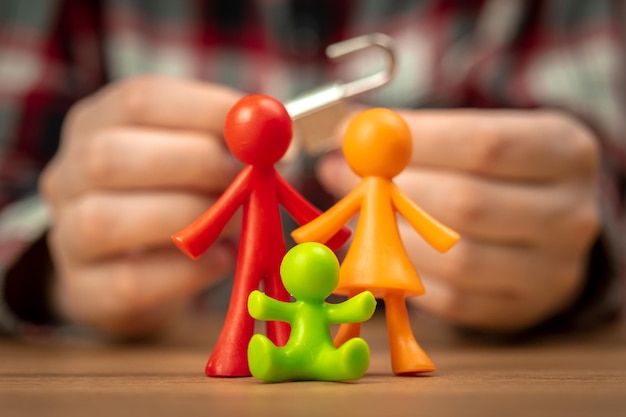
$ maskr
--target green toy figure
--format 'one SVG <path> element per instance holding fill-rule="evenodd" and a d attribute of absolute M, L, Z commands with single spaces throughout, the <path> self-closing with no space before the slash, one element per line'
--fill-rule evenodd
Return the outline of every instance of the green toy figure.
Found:
<path fill-rule="evenodd" d="M 338 348 L 334 347 L 329 328 L 332 324 L 361 322 L 369 319 L 375 311 L 376 301 L 372 293 L 365 291 L 341 303 L 331 304 L 325 301 L 339 282 L 339 263 L 334 253 L 321 243 L 308 242 L 297 245 L 287 252 L 280 265 L 280 274 L 285 287 L 294 298 L 295 302 L 282 302 L 269 297 L 257 290 L 253 291 L 248 299 L 249 314 L 256 319 L 288 322 L 291 326 L 290 338 L 284 347 L 278 347 L 263 334 L 255 334 L 250 341 L 248 348 L 248 359 L 250 370 L 253 376 L 267 382 L 277 382 L 293 380 L 315 380 L 332 381 L 353 380 L 361 378 L 369 366 L 369 347 L 362 338 L 353 338 Z"/>

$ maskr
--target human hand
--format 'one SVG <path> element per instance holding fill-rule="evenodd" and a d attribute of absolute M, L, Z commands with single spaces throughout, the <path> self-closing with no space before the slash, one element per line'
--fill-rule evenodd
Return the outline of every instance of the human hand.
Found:
<path fill-rule="evenodd" d="M 188 299 L 225 275 L 234 261 L 235 252 L 230 238 L 235 238 L 238 232 L 234 222 L 225 228 L 221 239 L 197 261 L 190 260 L 172 244 L 170 236 L 193 220 L 208 208 L 235 177 L 241 167 L 230 155 L 221 137 L 225 115 L 240 95 L 226 88 L 187 80 L 156 76 L 142 76 L 112 84 L 78 103 L 71 109 L 63 127 L 61 147 L 42 175 L 40 183 L 41 192 L 51 209 L 53 221 L 49 236 L 49 244 L 55 268 L 54 302 L 59 314 L 69 321 L 94 327 L 116 337 L 132 337 L 150 335 L 159 331 L 180 312 Z"/>
<path fill-rule="evenodd" d="M 461 240 L 447 253 L 441 254 L 430 248 L 407 223 L 400 219 L 399 228 L 406 248 L 426 288 L 426 295 L 409 299 L 424 310 L 458 325 L 490 331 L 518 331 L 536 324 L 563 310 L 573 302 L 582 287 L 589 250 L 599 231 L 599 213 L 597 208 L 595 183 L 598 166 L 598 146 L 593 134 L 580 123 L 565 114 L 553 111 L 514 111 L 455 110 L 451 111 L 402 111 L 414 137 L 411 165 L 395 179 L 396 184 L 414 201 L 434 217 L 461 234 Z M 323 159 L 318 169 L 320 181 L 334 196 L 341 197 L 355 187 L 359 180 L 348 168 L 340 155 L 334 154 Z"/>

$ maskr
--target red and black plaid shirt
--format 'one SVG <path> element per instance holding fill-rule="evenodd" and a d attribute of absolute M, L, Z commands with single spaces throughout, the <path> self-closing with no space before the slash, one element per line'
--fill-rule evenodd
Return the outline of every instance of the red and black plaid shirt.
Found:
<path fill-rule="evenodd" d="M 623 50 L 620 22 L 625 16 L 619 1 L 537 0 L 415 0 L 349 0 L 345 1 L 287 0 L 177 0 L 150 2 L 139 0 L 52 0 L 46 1 L 14 0 L 0 3 L 0 223 L 0 296 L 6 274 L 45 232 L 48 217 L 35 192 L 38 174 L 57 149 L 64 114 L 73 103 L 113 80 L 148 72 L 195 78 L 229 85 L 248 92 L 267 93 L 284 101 L 341 75 L 327 65 L 323 50 L 327 44 L 369 32 L 384 32 L 395 39 L 401 59 L 397 78 L 383 90 L 367 98 L 373 105 L 420 108 L 440 107 L 521 108 L 553 107 L 568 110 L 594 128 L 601 140 L 605 158 L 601 190 L 609 248 L 625 254 L 624 184 L 626 168 L 626 120 L 622 98 Z M 0 300 L 0 329 L 17 330 L 19 322 L 9 308 Z M 340 68 L 342 72 L 360 71 L 358 61 L 352 66 Z"/>

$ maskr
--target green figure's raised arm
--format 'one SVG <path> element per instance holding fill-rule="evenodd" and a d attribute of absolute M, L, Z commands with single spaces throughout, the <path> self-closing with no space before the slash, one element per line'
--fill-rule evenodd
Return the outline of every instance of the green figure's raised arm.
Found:
<path fill-rule="evenodd" d="M 326 310 L 328 319 L 331 324 L 352 323 L 356 323 L 365 321 L 371 318 L 375 311 L 376 307 L 376 300 L 372 293 L 368 291 L 365 291 L 339 304 L 326 304 Z"/>
<path fill-rule="evenodd" d="M 275 321 L 280 321 L 290 323 L 293 318 L 294 311 L 294 307 L 292 303 L 284 302 L 274 299 L 257 290 L 253 290 L 248 297 L 248 309 L 250 316 L 258 320 Z"/>

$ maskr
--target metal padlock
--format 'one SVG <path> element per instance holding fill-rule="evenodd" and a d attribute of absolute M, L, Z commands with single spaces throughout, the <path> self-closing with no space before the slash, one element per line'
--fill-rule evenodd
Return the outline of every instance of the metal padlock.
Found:
<path fill-rule="evenodd" d="M 374 33 L 353 38 L 328 46 L 326 50 L 326 54 L 330 60 L 336 60 L 366 50 L 374 48 L 381 50 L 387 61 L 386 67 L 382 70 L 360 79 L 348 82 L 339 82 L 316 89 L 292 100 L 285 105 L 294 122 L 294 146 L 303 149 L 307 154 L 315 156 L 325 152 L 336 146 L 332 139 L 332 135 L 339 122 L 347 115 L 347 100 L 382 87 L 392 80 L 396 71 L 396 61 L 395 50 L 392 39 L 386 35 L 379 33 Z M 292 149 L 288 154 L 295 155 L 296 151 Z"/>

